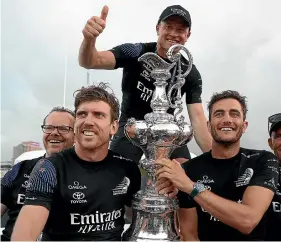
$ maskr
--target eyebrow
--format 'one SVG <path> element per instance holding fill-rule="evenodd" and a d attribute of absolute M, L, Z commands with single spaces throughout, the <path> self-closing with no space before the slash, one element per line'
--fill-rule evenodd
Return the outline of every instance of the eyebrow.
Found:
<path fill-rule="evenodd" d="M 232 109 L 228 110 L 231 112 L 235 112 L 240 114 L 241 112 L 237 109 Z M 219 109 L 215 111 L 214 114 L 221 112 L 224 112 L 222 113 L 226 112 L 226 111 L 222 109 Z"/>

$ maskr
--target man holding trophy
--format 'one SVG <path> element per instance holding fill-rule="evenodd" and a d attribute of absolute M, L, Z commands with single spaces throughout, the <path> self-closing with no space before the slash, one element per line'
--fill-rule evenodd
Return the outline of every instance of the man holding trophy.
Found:
<path fill-rule="evenodd" d="M 267 232 L 266 220 L 270 210 L 268 210 L 275 192 L 278 188 L 279 165 L 276 157 L 270 152 L 263 150 L 246 149 L 240 147 L 240 139 L 249 124 L 246 120 L 247 107 L 245 98 L 235 91 L 225 91 L 213 95 L 208 106 L 209 112 L 208 128 L 212 136 L 212 150 L 201 155 L 184 164 L 184 170 L 175 160 L 159 159 L 154 163 L 163 166 L 156 172 L 158 179 L 169 178 L 180 191 L 178 195 L 180 206 L 179 214 L 180 230 L 184 240 L 222 241 L 220 240 L 231 241 L 264 240 Z M 273 138 L 279 137 L 274 132 Z M 271 134 L 276 130 L 272 128 Z M 271 222 L 279 221 L 275 219 Z"/>
<path fill-rule="evenodd" d="M 79 62 L 81 66 L 90 69 L 112 69 L 123 68 L 123 72 L 122 87 L 123 97 L 119 122 L 119 128 L 112 141 L 110 149 L 120 154 L 137 162 L 141 159 L 143 152 L 139 147 L 133 145 L 127 138 L 124 133 L 124 127 L 129 118 L 144 119 L 145 114 L 150 113 L 152 110 L 150 105 L 153 94 L 155 88 L 153 82 L 155 81 L 150 75 L 152 70 L 151 66 L 144 62 L 139 62 L 138 58 L 144 54 L 150 52 L 155 53 L 167 62 L 171 63 L 168 59 L 166 54 L 168 50 L 172 45 L 179 44 L 184 45 L 190 36 L 191 32 L 191 18 L 189 12 L 180 5 L 174 5 L 166 8 L 160 16 L 156 26 L 156 30 L 158 37 L 157 42 L 147 43 L 123 44 L 115 47 L 107 51 L 98 51 L 95 46 L 97 38 L 104 30 L 108 13 L 108 7 L 104 6 L 100 17 L 96 16 L 89 19 L 83 30 L 84 39 L 80 47 Z M 198 144 L 203 152 L 209 151 L 211 147 L 211 139 L 207 129 L 207 122 L 201 102 L 202 84 L 201 75 L 193 64 L 189 75 L 185 77 L 185 83 L 181 90 L 181 95 L 186 94 L 186 101 L 189 117 L 194 130 L 195 138 Z M 183 146 L 175 149 L 171 154 L 171 158 L 181 158 L 190 159 L 190 155 L 187 146 Z M 177 73 L 176 66 L 170 69 L 171 77 L 168 81 L 167 89 L 174 84 Z M 185 58 L 181 57 L 181 67 L 184 73 L 188 67 L 188 62 Z M 168 113 L 173 114 L 174 108 L 169 108 Z M 170 97 L 174 99 L 176 95 L 175 90 Z"/>

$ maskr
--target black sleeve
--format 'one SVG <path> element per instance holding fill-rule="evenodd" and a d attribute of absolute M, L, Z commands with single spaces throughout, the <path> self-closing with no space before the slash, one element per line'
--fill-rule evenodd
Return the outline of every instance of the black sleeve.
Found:
<path fill-rule="evenodd" d="M 130 166 L 128 166 L 127 175 L 130 180 L 130 184 L 128 190 L 126 200 L 126 206 L 131 207 L 132 203 L 133 197 L 140 189 L 141 185 L 141 173 L 139 168 L 135 162 L 130 162 Z"/>
<path fill-rule="evenodd" d="M 279 164 L 277 159 L 272 153 L 268 152 L 264 152 L 257 160 L 256 168 L 255 168 L 253 176 L 249 184 L 251 186 L 259 186 L 267 188 L 271 190 L 275 193 L 277 189 L 277 187 L 279 176 Z"/>
<path fill-rule="evenodd" d="M 116 61 L 115 69 L 120 68 L 122 68 L 128 66 L 133 60 L 137 60 L 140 55 L 141 54 L 143 49 L 143 45 L 140 43 L 133 44 L 131 43 L 126 43 L 121 45 L 120 45 L 113 48 L 110 51 L 114 54 Z"/>
<path fill-rule="evenodd" d="M 186 104 L 201 103 L 202 103 L 201 97 L 202 91 L 202 81 L 201 76 L 195 65 L 193 65 L 191 72 L 187 75 L 186 80 L 186 82 L 184 86 L 185 87 L 186 99 Z"/>
<path fill-rule="evenodd" d="M 179 191 L 177 196 L 179 203 L 179 207 L 182 208 L 191 208 L 196 207 L 196 203 L 193 199 L 193 198 L 189 196 L 190 195 L 184 192 L 180 191 Z M 188 170 L 189 166 L 189 162 L 186 162 L 182 164 L 183 169 L 184 169 L 186 174 L 189 176 Z"/>
<path fill-rule="evenodd" d="M 1 203 L 8 207 L 8 208 L 12 201 L 12 192 L 14 187 L 14 183 L 15 179 L 19 176 L 20 170 L 22 166 L 25 161 L 21 161 L 13 166 L 2 178 L 1 181 Z"/>
<path fill-rule="evenodd" d="M 27 188 L 25 201 L 25 205 L 37 205 L 42 206 L 50 210 L 52 204 L 53 198 L 57 185 L 57 174 L 56 169 L 52 162 L 47 159 L 41 159 L 36 165 L 33 169 L 29 179 L 29 184 Z"/>

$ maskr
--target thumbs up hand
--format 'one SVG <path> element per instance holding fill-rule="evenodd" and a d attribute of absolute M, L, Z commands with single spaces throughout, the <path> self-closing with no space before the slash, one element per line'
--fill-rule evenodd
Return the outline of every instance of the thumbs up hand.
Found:
<path fill-rule="evenodd" d="M 91 17 L 87 22 L 83 30 L 82 31 L 84 38 L 90 41 L 94 41 L 103 31 L 106 25 L 106 19 L 108 14 L 109 8 L 106 6 L 104 6 L 101 12 L 101 13 L 100 17 L 96 16 Z"/>

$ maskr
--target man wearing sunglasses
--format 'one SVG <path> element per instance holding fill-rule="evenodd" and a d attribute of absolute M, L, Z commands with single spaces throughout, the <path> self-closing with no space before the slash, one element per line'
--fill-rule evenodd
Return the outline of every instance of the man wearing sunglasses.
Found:
<path fill-rule="evenodd" d="M 22 161 L 13 166 L 12 169 L 5 174 L 1 181 L 1 218 L 8 209 L 8 220 L 6 224 L 1 237 L 1 241 L 10 240 L 14 225 L 20 211 L 24 203 L 26 190 L 29 184 L 28 181 L 31 171 L 35 165 L 42 157 L 39 157 L 34 159 Z M 58 152 L 73 146 L 74 140 L 74 133 L 73 131 L 75 116 L 74 112 L 62 107 L 54 107 L 51 111 L 44 119 L 41 127 L 43 132 L 43 141 L 46 152 L 44 157 L 48 157 Z"/>
<path fill-rule="evenodd" d="M 266 240 L 269 241 L 281 241 L 281 235 L 280 231 L 281 225 L 281 176 L 279 176 L 279 181 L 277 186 L 277 190 L 272 201 L 272 205 L 270 211 L 270 215 L 267 228 L 266 236 Z M 268 129 L 270 137 L 269 136 L 268 143 L 269 145 L 278 159 L 279 160 L 279 164 L 281 164 L 281 113 L 278 113 L 273 115 L 268 118 Z M 279 170 L 281 171 L 281 166 L 279 166 Z"/>

